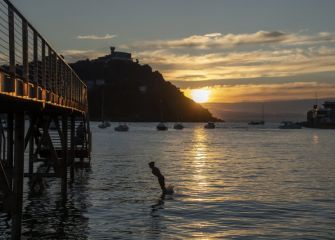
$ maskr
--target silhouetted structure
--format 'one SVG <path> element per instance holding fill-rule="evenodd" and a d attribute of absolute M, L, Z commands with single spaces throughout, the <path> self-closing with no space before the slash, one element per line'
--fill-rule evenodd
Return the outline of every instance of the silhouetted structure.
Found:
<path fill-rule="evenodd" d="M 163 111 L 163 121 L 181 121 L 196 122 L 219 121 L 219 119 L 213 117 L 209 111 L 185 96 L 178 88 L 169 82 L 164 80 L 163 76 L 157 71 L 153 71 L 149 65 L 141 65 L 135 62 L 129 61 L 114 60 L 107 62 L 84 60 L 71 64 L 81 78 L 90 82 L 91 87 L 89 90 L 89 100 L 90 118 L 94 120 L 100 120 L 100 112 L 102 101 L 101 95 L 104 90 L 105 101 L 104 114 L 106 120 L 123 122 L 136 121 L 162 121 L 161 114 Z M 98 84 L 98 82 L 104 82 L 104 84 Z"/>
<path fill-rule="evenodd" d="M 115 47 L 110 47 L 111 53 L 108 55 L 101 57 L 98 58 L 93 61 L 101 63 L 107 63 L 111 61 L 117 60 L 126 61 L 132 61 L 131 53 L 116 51 L 115 52 Z"/>
<path fill-rule="evenodd" d="M 313 109 L 307 112 L 307 122 L 303 123 L 305 127 L 315 128 L 334 129 L 335 129 L 335 101 L 326 101 L 321 108 L 316 105 L 313 106 Z"/>
<path fill-rule="evenodd" d="M 23 177 L 30 177 L 30 186 L 39 193 L 43 188 L 42 178 L 49 177 L 61 177 L 61 190 L 64 201 L 67 197 L 68 169 L 70 167 L 70 179 L 74 179 L 75 158 L 81 159 L 80 164 L 84 165 L 83 158 L 90 160 L 90 133 L 88 117 L 87 86 L 76 74 L 73 70 L 11 3 L 7 0 L 2 0 L 0 6 L 0 91 L 0 187 L 2 207 L 1 211 L 7 212 L 12 216 L 11 227 L 11 239 L 20 239 L 23 196 Z M 82 123 L 80 137 L 80 141 L 75 141 L 75 128 L 78 123 Z M 29 158 L 25 161 L 25 148 L 29 149 Z M 24 172 L 24 164 L 28 164 L 28 172 Z M 53 122 L 54 127 L 50 129 Z"/>

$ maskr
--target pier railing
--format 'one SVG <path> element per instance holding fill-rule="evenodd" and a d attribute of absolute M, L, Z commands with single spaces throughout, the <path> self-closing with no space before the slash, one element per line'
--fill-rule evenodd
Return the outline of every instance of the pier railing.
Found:
<path fill-rule="evenodd" d="M 49 104 L 57 107 L 68 108 L 76 111 L 87 112 L 87 86 L 78 76 L 70 66 L 64 61 L 63 56 L 59 55 L 41 35 L 13 5 L 7 0 L 0 0 L 0 95 L 10 96 L 24 100 L 43 103 L 44 105 Z"/>

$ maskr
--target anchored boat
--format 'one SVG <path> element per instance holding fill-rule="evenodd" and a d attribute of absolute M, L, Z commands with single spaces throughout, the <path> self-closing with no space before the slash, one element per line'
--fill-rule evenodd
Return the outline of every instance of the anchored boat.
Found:
<path fill-rule="evenodd" d="M 128 131 L 129 129 L 128 125 L 124 123 L 125 124 L 120 124 L 116 127 L 114 129 L 115 131 L 124 132 Z"/>

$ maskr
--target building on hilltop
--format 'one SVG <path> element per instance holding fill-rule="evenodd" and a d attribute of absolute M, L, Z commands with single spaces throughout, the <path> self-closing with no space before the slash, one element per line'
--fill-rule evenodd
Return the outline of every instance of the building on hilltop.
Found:
<path fill-rule="evenodd" d="M 305 124 L 306 127 L 318 128 L 335 129 L 335 101 L 326 101 L 323 105 L 323 107 L 319 108 L 318 105 L 314 105 L 313 109 L 307 112 L 307 121 Z"/>
<path fill-rule="evenodd" d="M 132 58 L 131 53 L 116 51 L 115 52 L 115 47 L 111 46 L 113 47 L 110 47 L 111 53 L 108 55 L 101 57 L 98 58 L 94 61 L 107 63 L 114 60 L 128 61 L 132 61 Z"/>

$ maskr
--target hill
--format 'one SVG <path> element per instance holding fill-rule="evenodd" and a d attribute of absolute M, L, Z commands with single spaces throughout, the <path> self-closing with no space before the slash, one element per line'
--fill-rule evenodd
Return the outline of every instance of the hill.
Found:
<path fill-rule="evenodd" d="M 71 65 L 77 73 L 89 85 L 89 104 L 90 118 L 93 120 L 101 120 L 101 114 L 102 104 L 104 101 L 104 119 L 112 121 L 177 121 L 194 122 L 221 121 L 216 118 L 206 109 L 192 100 L 184 96 L 182 92 L 175 86 L 169 82 L 164 80 L 163 76 L 157 71 L 153 71 L 149 65 L 141 65 L 137 62 L 120 60 L 103 61 L 103 57 L 93 60 L 89 60 L 79 61 Z"/>

